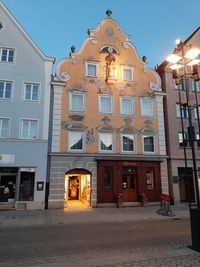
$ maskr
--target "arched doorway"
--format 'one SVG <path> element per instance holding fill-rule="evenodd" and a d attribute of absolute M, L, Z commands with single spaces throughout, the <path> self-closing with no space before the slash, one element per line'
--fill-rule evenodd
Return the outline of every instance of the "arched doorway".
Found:
<path fill-rule="evenodd" d="M 65 174 L 65 194 L 64 192 L 65 207 L 74 206 L 73 204 L 76 203 L 76 207 L 80 207 L 84 205 L 84 207 L 90 207 L 91 205 L 91 174 L 92 173 L 87 170 L 83 169 L 74 169 L 67 171 Z"/>

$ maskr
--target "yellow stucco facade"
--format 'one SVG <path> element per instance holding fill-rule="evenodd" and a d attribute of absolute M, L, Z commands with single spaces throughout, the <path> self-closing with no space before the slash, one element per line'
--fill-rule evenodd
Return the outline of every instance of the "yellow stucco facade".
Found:
<path fill-rule="evenodd" d="M 116 196 L 122 189 L 122 173 L 127 171 L 125 166 L 131 166 L 132 178 L 132 189 L 123 197 L 128 201 L 137 201 L 140 194 L 146 190 L 146 180 L 141 180 L 140 176 L 148 177 L 152 175 L 153 190 L 147 192 L 151 201 L 158 200 L 160 192 L 168 193 L 165 140 L 163 112 L 163 93 L 161 87 L 160 77 L 155 71 L 147 67 L 146 57 L 140 58 L 133 44 L 129 43 L 129 36 L 123 32 L 118 23 L 112 19 L 110 12 L 95 30 L 88 30 L 88 36 L 78 53 L 73 45 L 68 58 L 61 60 L 57 66 L 55 79 L 52 81 L 53 99 L 52 127 L 51 169 L 50 178 L 50 203 L 54 206 L 61 206 L 64 193 L 64 174 L 68 172 L 73 173 L 85 172 L 91 175 L 90 185 L 91 187 L 90 206 L 96 206 L 98 202 L 115 202 Z M 112 181 L 112 188 L 104 190 L 103 180 L 106 175 L 110 175 Z M 117 161 L 121 162 L 121 170 L 117 172 Z M 66 179 L 76 179 L 70 176 Z M 80 175 L 77 181 L 82 180 Z M 146 172 L 142 174 L 145 167 Z M 109 171 L 107 165 L 111 167 Z M 104 174 L 105 169 L 108 173 Z M 142 181 L 140 185 L 138 181 Z"/>

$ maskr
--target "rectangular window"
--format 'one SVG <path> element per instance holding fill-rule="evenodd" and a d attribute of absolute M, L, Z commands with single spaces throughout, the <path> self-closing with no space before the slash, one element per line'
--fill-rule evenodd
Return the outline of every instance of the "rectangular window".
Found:
<path fill-rule="evenodd" d="M 104 152 L 113 152 L 113 134 L 111 133 L 99 133 L 99 151 Z"/>
<path fill-rule="evenodd" d="M 143 136 L 143 152 L 146 153 L 154 153 L 155 151 L 155 143 L 154 136 Z"/>
<path fill-rule="evenodd" d="M 106 191 L 108 191 L 112 190 L 113 176 L 113 171 L 112 167 L 105 167 L 104 170 L 104 187 Z"/>
<path fill-rule="evenodd" d="M 29 120 L 23 119 L 22 121 L 21 138 L 24 139 L 37 139 L 38 127 L 38 121 L 36 120 Z"/>
<path fill-rule="evenodd" d="M 10 62 L 10 63 L 14 62 L 14 49 L 2 48 L 1 51 L 1 61 L 4 62 Z"/>
<path fill-rule="evenodd" d="M 197 146 L 199 149 L 200 145 L 200 137 L 198 133 L 196 135 Z"/>
<path fill-rule="evenodd" d="M 199 115 L 199 120 L 200 118 L 200 107 L 199 106 L 194 109 L 194 113 L 195 119 L 198 119 L 198 116 L 196 115 Z M 197 112 L 198 109 L 198 114 Z"/>
<path fill-rule="evenodd" d="M 180 103 L 178 101 L 176 104 L 176 117 L 180 117 L 179 118 L 181 117 L 181 113 L 179 112 L 182 112 L 182 118 L 188 118 L 188 107 L 186 106 L 182 107 L 184 106 L 181 107 Z"/>
<path fill-rule="evenodd" d="M 189 147 L 189 141 L 187 141 L 187 135 L 184 131 L 184 133 L 180 132 L 178 134 L 179 143 L 179 147 Z"/>
<path fill-rule="evenodd" d="M 6 118 L 0 118 L 0 138 L 5 138 L 9 136 L 9 130 L 10 124 L 10 120 Z"/>
<path fill-rule="evenodd" d="M 25 83 L 24 88 L 24 100 L 31 101 L 38 101 L 39 99 L 39 84 L 37 84 Z"/>
<path fill-rule="evenodd" d="M 83 142 L 84 134 L 83 132 L 79 132 L 72 131 L 68 132 L 68 140 L 69 150 L 72 151 L 83 151 L 84 146 L 83 148 L 84 143 Z"/>
<path fill-rule="evenodd" d="M 98 77 L 98 65 L 99 64 L 95 63 L 90 62 L 92 63 L 88 62 L 87 62 L 85 63 L 86 69 L 86 76 L 93 77 Z"/>
<path fill-rule="evenodd" d="M 8 81 L 0 81 L 0 99 L 11 99 L 12 86 L 12 82 Z"/>
<path fill-rule="evenodd" d="M 85 95 L 76 93 L 70 93 L 70 111 L 75 112 L 83 112 L 85 109 Z"/>
<path fill-rule="evenodd" d="M 152 116 L 154 115 L 153 100 L 154 99 L 148 98 L 141 98 L 141 115 L 144 116 Z"/>
<path fill-rule="evenodd" d="M 122 134 L 121 136 L 122 152 L 133 152 L 135 151 L 135 147 L 134 136 L 133 134 Z"/>
<path fill-rule="evenodd" d="M 146 186 L 148 190 L 154 189 L 154 170 L 151 168 L 150 168 L 146 170 Z"/>
<path fill-rule="evenodd" d="M 133 98 L 131 97 L 120 97 L 120 113 L 123 115 L 132 115 L 133 113 Z"/>
<path fill-rule="evenodd" d="M 112 113 L 112 97 L 110 96 L 105 96 L 99 95 L 99 112 L 102 113 Z"/>
<path fill-rule="evenodd" d="M 196 89 L 196 92 L 200 92 L 200 80 L 194 81 L 193 79 L 192 82 L 192 91 L 195 91 Z"/>
<path fill-rule="evenodd" d="M 185 90 L 186 86 L 185 88 L 185 81 L 184 80 L 180 80 L 179 84 L 176 84 L 176 79 L 174 79 L 174 88 L 177 89 L 181 90 Z"/>
<path fill-rule="evenodd" d="M 133 68 L 129 67 L 122 67 L 122 79 L 126 81 L 133 81 Z"/>

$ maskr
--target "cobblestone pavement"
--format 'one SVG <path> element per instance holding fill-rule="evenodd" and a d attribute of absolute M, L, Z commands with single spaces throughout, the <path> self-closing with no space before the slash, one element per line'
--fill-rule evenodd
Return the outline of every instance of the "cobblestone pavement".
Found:
<path fill-rule="evenodd" d="M 200 254 L 188 248 L 190 242 L 190 224 L 187 209 L 177 209 L 175 217 L 164 217 L 160 216 L 155 213 L 155 208 L 150 207 L 145 209 L 140 208 L 114 209 L 99 209 L 83 211 L 62 211 L 58 210 L 46 211 L 18 211 L 0 213 L 0 267 L 19 267 L 23 266 L 38 267 L 105 267 L 160 266 L 200 266 Z"/>

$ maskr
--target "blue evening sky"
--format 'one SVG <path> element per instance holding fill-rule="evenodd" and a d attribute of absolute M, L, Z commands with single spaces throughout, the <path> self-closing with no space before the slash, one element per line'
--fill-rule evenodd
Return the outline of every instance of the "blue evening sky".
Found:
<path fill-rule="evenodd" d="M 112 11 L 112 18 L 116 20 L 122 28 L 125 33 L 131 35 L 130 41 L 135 45 L 140 57 L 146 55 L 150 68 L 160 64 L 175 47 L 175 40 L 178 38 L 184 40 L 194 31 L 200 26 L 200 0 L 78 0 L 74 1 L 70 0 L 1 0 L 16 18 L 31 37 L 46 55 L 56 57 L 56 63 L 69 54 L 71 45 L 75 45 L 77 52 L 87 36 L 87 29 L 92 29 L 96 28 L 100 21 L 106 17 L 105 12 L 109 7 Z"/>

